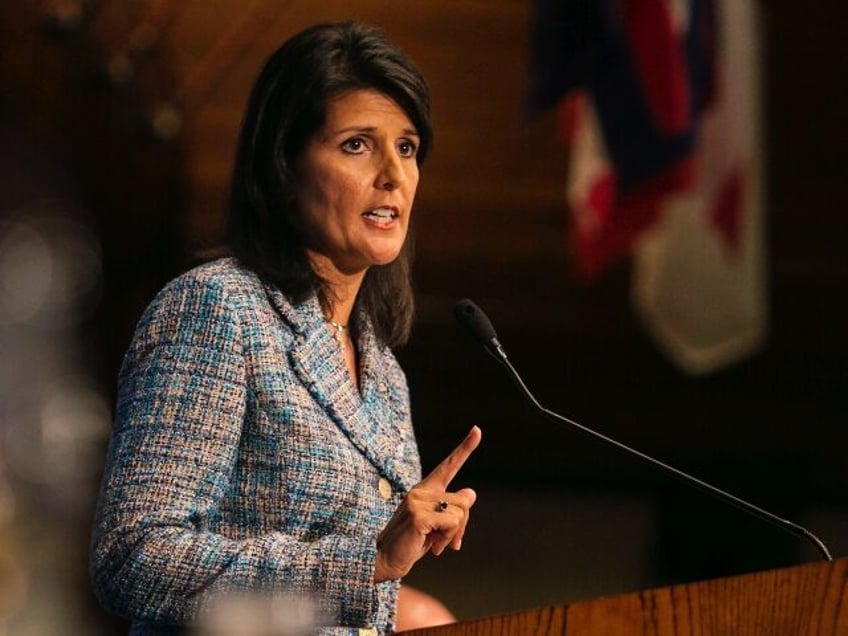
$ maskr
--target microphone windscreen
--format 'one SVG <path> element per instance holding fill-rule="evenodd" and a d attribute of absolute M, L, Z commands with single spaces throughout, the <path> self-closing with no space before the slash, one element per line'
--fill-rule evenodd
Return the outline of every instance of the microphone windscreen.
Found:
<path fill-rule="evenodd" d="M 456 303 L 453 311 L 455 319 L 469 330 L 484 346 L 488 346 L 497 336 L 494 328 L 486 315 L 474 302 L 469 299 L 463 299 Z"/>

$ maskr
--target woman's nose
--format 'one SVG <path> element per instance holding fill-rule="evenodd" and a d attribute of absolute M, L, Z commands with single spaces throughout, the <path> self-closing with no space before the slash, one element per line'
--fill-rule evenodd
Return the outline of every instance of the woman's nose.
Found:
<path fill-rule="evenodd" d="M 401 162 L 400 157 L 390 153 L 385 158 L 378 173 L 375 185 L 378 189 L 382 189 L 392 191 L 402 184 L 406 177 Z"/>

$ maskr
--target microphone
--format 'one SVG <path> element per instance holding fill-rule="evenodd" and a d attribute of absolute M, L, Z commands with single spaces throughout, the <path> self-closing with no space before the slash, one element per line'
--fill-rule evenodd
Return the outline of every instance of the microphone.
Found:
<path fill-rule="evenodd" d="M 639 458 L 648 463 L 672 475 L 682 481 L 742 510 L 778 527 L 799 538 L 808 540 L 815 546 L 825 561 L 833 561 L 833 557 L 825 544 L 812 532 L 801 526 L 774 514 L 644 453 L 548 409 L 541 405 L 528 388 L 508 358 L 488 317 L 474 302 L 468 299 L 462 299 L 454 306 L 454 316 L 458 322 L 468 329 L 484 347 L 486 351 L 505 367 L 524 395 L 539 412 L 550 419 L 565 424 Z"/>

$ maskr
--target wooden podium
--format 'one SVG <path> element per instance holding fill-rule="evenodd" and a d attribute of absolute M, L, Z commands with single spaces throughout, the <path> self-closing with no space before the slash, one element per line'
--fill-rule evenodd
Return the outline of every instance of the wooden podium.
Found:
<path fill-rule="evenodd" d="M 816 636 L 848 636 L 848 558 L 831 561 L 642 591 L 618 596 L 605 597 L 432 628 L 402 632 L 404 636 Z"/>

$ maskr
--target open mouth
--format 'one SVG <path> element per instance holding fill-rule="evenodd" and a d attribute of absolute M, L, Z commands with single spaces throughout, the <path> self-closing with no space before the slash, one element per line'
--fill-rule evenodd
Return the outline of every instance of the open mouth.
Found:
<path fill-rule="evenodd" d="M 373 223 L 380 225 L 388 225 L 399 216 L 398 211 L 394 209 L 386 207 L 376 208 L 376 209 L 367 211 L 362 214 L 362 216 Z"/>

